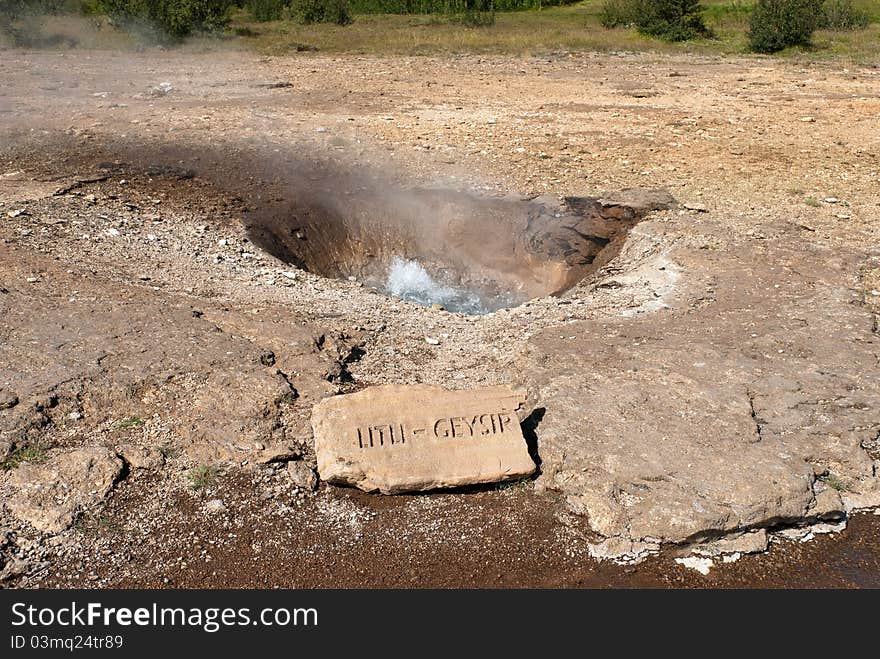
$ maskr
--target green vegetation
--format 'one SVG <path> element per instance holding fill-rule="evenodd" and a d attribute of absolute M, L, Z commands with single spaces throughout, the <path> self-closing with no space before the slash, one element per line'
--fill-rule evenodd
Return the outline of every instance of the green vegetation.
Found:
<path fill-rule="evenodd" d="M 284 19 L 306 25 L 324 23 L 347 25 L 351 23 L 353 14 L 433 15 L 443 15 L 472 26 L 493 24 L 495 9 L 511 11 L 540 8 L 541 4 L 539 0 L 456 0 L 250 0 L 243 5 L 254 21 L 263 22 Z M 559 4 L 575 0 L 550 0 L 547 4 Z"/>
<path fill-rule="evenodd" d="M 448 53 L 509 53 L 538 55 L 563 51 L 646 51 L 711 55 L 743 54 L 750 51 L 750 36 L 758 50 L 770 51 L 792 40 L 774 37 L 775 31 L 798 32 L 791 25 L 773 29 L 775 15 L 754 11 L 757 3 L 812 3 L 815 9 L 821 0 L 701 0 L 605 0 L 325 0 L 57 0 L 0 0 L 0 45 L 64 47 L 74 45 L 80 35 L 71 27 L 68 38 L 35 38 L 27 17 L 39 11 L 88 13 L 90 22 L 104 26 L 90 42 L 95 47 L 174 40 L 185 34 L 237 39 L 242 45 L 265 54 L 286 54 L 305 50 L 380 55 L 430 55 Z M 876 0 L 824 0 L 811 37 L 778 51 L 781 55 L 819 59 L 843 58 L 871 64 L 880 57 L 880 3 Z M 125 29 L 126 33 L 108 28 L 108 15 L 111 25 Z M 199 38 L 196 42 L 210 48 L 211 42 Z M 69 18 L 55 20 L 55 24 L 73 21 Z"/>
<path fill-rule="evenodd" d="M 243 5 L 249 12 L 254 21 L 264 22 L 282 19 L 285 9 L 290 5 L 289 1 L 283 0 L 250 0 Z"/>
<path fill-rule="evenodd" d="M 351 13 L 359 15 L 376 14 L 407 15 L 428 15 L 432 14 L 445 15 L 532 10 L 577 3 L 577 0 L 348 0 L 347 5 Z M 247 0 L 241 4 L 255 21 L 269 21 L 292 17 L 291 7 L 297 4 L 297 0 Z M 324 0 L 311 0 L 313 5 L 322 5 Z"/>
<path fill-rule="evenodd" d="M 602 27 L 610 0 L 584 0 L 580 3 L 546 7 L 539 11 L 501 11 L 495 1 L 494 25 L 486 29 L 475 29 L 452 16 L 440 14 L 363 14 L 358 7 L 359 0 L 348 0 L 354 16 L 353 23 L 343 28 L 335 25 L 301 25 L 291 19 L 256 23 L 246 10 L 233 14 L 233 25 L 244 34 L 244 42 L 263 54 L 282 54 L 306 49 L 363 54 L 429 55 L 461 52 L 535 54 L 564 51 L 652 51 L 660 53 L 689 53 L 709 55 L 727 55 L 749 53 L 748 34 L 754 0 L 702 0 L 702 20 L 713 37 L 677 42 L 654 38 L 640 31 L 633 21 L 618 22 L 619 27 L 608 29 Z M 854 9 L 869 15 L 870 24 L 865 28 L 847 31 L 821 29 L 815 32 L 811 46 L 795 46 L 782 51 L 781 55 L 826 59 L 841 57 L 862 62 L 874 62 L 880 55 L 880 4 L 874 0 L 851 0 Z"/>
<path fill-rule="evenodd" d="M 503 491 L 515 488 L 520 489 L 524 489 L 528 487 L 532 481 L 532 477 L 524 477 L 518 479 L 503 481 L 495 485 L 494 489 L 497 491 Z"/>
<path fill-rule="evenodd" d="M 157 40 L 178 40 L 197 32 L 211 32 L 224 28 L 229 22 L 230 10 L 236 5 L 236 0 L 0 0 L 0 30 L 11 31 L 9 25 L 12 21 L 43 14 L 76 12 L 85 15 L 106 15 L 122 27 L 151 37 Z"/>
<path fill-rule="evenodd" d="M 97 0 L 95 7 L 125 24 L 140 27 L 149 26 L 157 31 L 157 36 L 179 39 L 199 31 L 212 31 L 226 26 L 229 21 L 229 12 L 234 4 L 234 0 Z"/>
<path fill-rule="evenodd" d="M 826 484 L 829 487 L 837 491 L 844 491 L 848 489 L 845 484 L 839 477 L 834 474 L 829 472 L 829 473 L 820 477 L 819 480 Z"/>
<path fill-rule="evenodd" d="M 503 12 L 527 10 L 539 10 L 547 7 L 573 4 L 578 0 L 350 0 L 353 13 L 360 14 L 449 14 L 470 12 L 487 12 L 492 11 Z"/>
<path fill-rule="evenodd" d="M 46 454 L 44 449 L 38 446 L 25 446 L 15 449 L 13 452 L 0 462 L 0 468 L 4 471 L 9 471 L 18 467 L 21 463 L 26 462 L 38 463 L 43 462 L 46 458 Z"/>
<path fill-rule="evenodd" d="M 216 484 L 218 472 L 217 468 L 209 465 L 201 465 L 192 469 L 188 473 L 188 477 L 190 481 L 190 485 L 193 490 L 199 490 L 211 487 Z"/>
<path fill-rule="evenodd" d="M 602 7 L 600 22 L 604 27 L 609 28 L 636 26 L 639 19 L 638 10 L 641 3 L 636 0 L 606 0 Z"/>
<path fill-rule="evenodd" d="M 285 392 L 279 396 L 276 400 L 276 405 L 291 405 L 295 403 L 296 397 L 295 393 L 289 392 Z"/>
<path fill-rule="evenodd" d="M 821 204 L 817 199 L 809 197 L 809 198 L 804 199 L 804 203 L 809 206 L 814 207 L 819 207 L 822 205 Z"/>
<path fill-rule="evenodd" d="M 119 526 L 110 517 L 105 514 L 98 514 L 85 512 L 75 520 L 72 528 L 79 533 L 86 535 L 97 535 L 108 531 L 115 532 L 119 531 Z"/>
<path fill-rule="evenodd" d="M 144 425 L 144 420 L 137 416 L 131 416 L 122 420 L 116 424 L 116 429 L 127 429 L 140 427 Z"/>
<path fill-rule="evenodd" d="M 773 53 L 792 46 L 809 46 L 813 32 L 821 25 L 823 14 L 823 0 L 758 0 L 750 18 L 749 47 L 752 51 L 762 53 Z"/>
<path fill-rule="evenodd" d="M 347 0 L 293 0 L 289 9 L 290 14 L 298 23 L 306 25 L 321 23 L 329 23 L 343 26 L 351 23 L 352 19 Z"/>
<path fill-rule="evenodd" d="M 825 0 L 824 11 L 821 23 L 821 27 L 837 31 L 862 29 L 868 26 L 871 21 L 871 17 L 867 10 L 859 8 L 854 5 L 853 0 Z"/>
<path fill-rule="evenodd" d="M 641 33 L 669 41 L 684 41 L 712 35 L 705 24 L 702 15 L 703 8 L 698 0 L 607 0 L 602 9 L 601 24 L 607 28 L 613 28 L 627 26 L 635 26 Z"/>

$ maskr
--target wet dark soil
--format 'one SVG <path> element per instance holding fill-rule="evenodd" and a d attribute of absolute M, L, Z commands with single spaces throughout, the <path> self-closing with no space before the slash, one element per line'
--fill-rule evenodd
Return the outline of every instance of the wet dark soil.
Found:
<path fill-rule="evenodd" d="M 586 538 L 561 522 L 562 503 L 552 495 L 536 495 L 529 484 L 453 493 L 387 497 L 325 486 L 315 495 L 262 498 L 259 486 L 239 472 L 223 476 L 212 493 L 182 489 L 169 495 L 158 511 L 153 507 L 154 483 L 134 481 L 125 484 L 113 495 L 101 520 L 86 519 L 76 528 L 83 541 L 78 551 L 56 560 L 47 575 L 28 585 L 44 587 L 201 588 L 466 588 L 757 588 L 880 588 L 880 517 L 868 514 L 855 515 L 844 532 L 805 543 L 775 540 L 770 552 L 715 567 L 705 576 L 674 562 L 674 552 L 667 552 L 630 567 L 595 561 L 586 553 Z M 204 503 L 213 496 L 222 499 L 227 511 L 206 514 Z M 142 518 L 148 508 L 158 513 Z"/>

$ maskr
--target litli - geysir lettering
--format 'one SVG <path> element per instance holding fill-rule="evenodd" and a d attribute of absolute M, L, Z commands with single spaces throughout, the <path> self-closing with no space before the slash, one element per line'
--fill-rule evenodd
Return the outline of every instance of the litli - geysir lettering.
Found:
<path fill-rule="evenodd" d="M 475 438 L 502 434 L 514 421 L 509 413 L 501 412 L 462 416 L 442 417 L 420 426 L 405 423 L 375 424 L 356 428 L 356 445 L 360 448 L 391 447 L 389 446 L 412 444 L 414 440 L 427 438 L 437 440 L 464 438 Z"/>

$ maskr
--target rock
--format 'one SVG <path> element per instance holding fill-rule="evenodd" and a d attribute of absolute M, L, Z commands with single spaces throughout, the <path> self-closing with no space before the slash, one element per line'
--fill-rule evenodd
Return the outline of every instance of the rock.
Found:
<path fill-rule="evenodd" d="M 809 512 L 813 515 L 820 519 L 837 519 L 845 516 L 845 508 L 840 495 L 837 491 L 831 488 L 828 488 L 816 494 L 814 504 Z"/>
<path fill-rule="evenodd" d="M 816 534 L 828 534 L 839 533 L 845 530 L 847 525 L 846 518 L 833 523 L 823 522 L 812 525 L 810 528 L 811 533 Z"/>
<path fill-rule="evenodd" d="M 607 193 L 598 201 L 603 207 L 613 207 L 617 206 L 626 207 L 640 213 L 645 213 L 658 210 L 667 210 L 675 207 L 676 201 L 668 191 L 661 189 L 631 188 Z"/>
<path fill-rule="evenodd" d="M 843 492 L 841 497 L 846 511 L 850 512 L 880 508 L 880 488 L 864 493 Z"/>
<path fill-rule="evenodd" d="M 547 411 L 535 429 L 542 463 L 538 486 L 562 496 L 569 509 L 602 537 L 679 544 L 778 524 L 780 520 L 806 524 L 838 506 L 832 494 L 820 494 L 813 465 L 830 465 L 847 491 L 839 492 L 846 510 L 880 505 L 880 478 L 864 443 L 875 439 L 880 393 L 852 365 L 877 363 L 878 348 L 872 315 L 852 302 L 854 296 L 830 284 L 843 268 L 857 268 L 865 257 L 851 252 L 823 252 L 807 282 L 796 285 L 798 295 L 771 302 L 759 292 L 790 287 L 761 250 L 751 253 L 744 243 L 738 256 L 712 256 L 711 277 L 702 250 L 672 252 L 669 260 L 712 293 L 700 305 L 600 321 L 573 321 L 562 331 L 551 327 L 534 333 L 513 368 L 519 384 L 533 392 Z M 616 263 L 631 274 L 628 259 L 639 265 L 639 286 L 664 286 L 661 278 L 676 270 L 645 269 L 652 261 L 628 250 L 652 250 L 640 235 L 632 235 Z M 745 338 L 736 348 L 722 348 L 694 329 L 715 322 L 726 331 Z M 721 271 L 730 282 L 748 280 L 754 289 L 724 290 L 713 278 Z M 659 240 L 663 233 L 660 221 L 646 220 L 638 228 Z M 798 259 L 795 249 L 777 244 L 767 246 L 782 259 Z M 733 308 L 750 308 L 750 319 L 717 315 Z M 701 229 L 720 237 L 711 213 L 701 220 Z M 780 319 L 809 318 L 806 325 L 773 325 Z M 752 366 L 772 363 L 773 370 L 756 376 Z M 683 301 L 686 288 L 671 282 Z M 635 294 L 636 287 L 625 284 L 626 294 Z"/>
<path fill-rule="evenodd" d="M 9 509 L 16 517 L 33 525 L 37 530 L 50 533 L 58 533 L 69 527 L 83 509 L 104 499 L 122 471 L 122 462 L 114 453 L 105 448 L 94 447 L 68 450 L 56 454 L 44 464 L 23 463 L 12 472 L 9 481 L 14 493 L 7 502 Z"/>
<path fill-rule="evenodd" d="M 301 461 L 293 461 L 287 463 L 287 472 L 291 480 L 295 486 L 301 489 L 312 491 L 317 487 L 317 478 L 313 470 L 305 463 Z"/>
<path fill-rule="evenodd" d="M 160 469 L 165 464 L 165 459 L 162 453 L 157 449 L 150 447 L 145 447 L 133 444 L 125 444 L 118 447 L 118 453 L 125 461 L 131 469 L 141 469 L 151 471 Z"/>
<path fill-rule="evenodd" d="M 0 390 L 0 409 L 10 409 L 14 407 L 19 403 L 19 399 L 17 395 L 13 392 L 5 390 Z"/>
<path fill-rule="evenodd" d="M 30 568 L 30 563 L 24 559 L 18 558 L 14 558 L 6 564 L 0 574 L 0 581 L 9 581 L 24 575 L 27 573 Z"/>
<path fill-rule="evenodd" d="M 351 394 L 324 399 L 313 410 L 311 418 L 320 477 L 329 483 L 353 485 L 365 491 L 379 491 L 387 494 L 492 482 L 531 475 L 535 469 L 517 415 L 527 396 L 504 385 L 466 391 L 453 391 L 430 385 L 382 385 Z"/>
<path fill-rule="evenodd" d="M 439 339 L 438 339 L 431 337 L 425 337 L 425 342 L 430 345 L 439 345 L 440 343 Z"/>
<path fill-rule="evenodd" d="M 273 82 L 258 83 L 252 86 L 259 88 L 276 89 L 294 87 L 293 83 L 286 81 L 275 81 Z"/>
<path fill-rule="evenodd" d="M 649 542 L 633 541 L 620 537 L 610 537 L 599 543 L 589 545 L 588 549 L 590 556 L 600 561 L 605 560 L 612 560 L 618 563 L 635 563 L 640 562 L 649 556 L 658 552 L 659 544 Z"/>
<path fill-rule="evenodd" d="M 704 213 L 709 212 L 709 210 L 706 206 L 698 204 L 692 203 L 684 203 L 682 207 L 693 212 Z"/>
<path fill-rule="evenodd" d="M 769 542 L 766 530 L 760 529 L 756 531 L 730 535 L 703 545 L 695 549 L 695 553 L 704 556 L 714 556 L 737 553 L 742 554 L 758 553 L 766 551 Z"/>
<path fill-rule="evenodd" d="M 695 570 L 704 576 L 708 574 L 714 564 L 710 558 L 691 556 L 692 557 L 680 558 L 676 558 L 675 562 L 684 566 Z"/>
<path fill-rule="evenodd" d="M 223 501 L 219 499 L 212 499 L 205 504 L 205 508 L 207 512 L 212 513 L 223 513 L 227 511 L 227 509 Z"/>
<path fill-rule="evenodd" d="M 163 97 L 168 95 L 173 89 L 173 85 L 168 82 L 162 82 L 157 85 L 149 90 L 149 95 L 155 97 Z"/>
<path fill-rule="evenodd" d="M 277 462 L 292 460 L 300 456 L 300 452 L 297 448 L 283 444 L 264 446 L 261 449 L 257 444 L 255 447 L 256 451 L 250 455 L 251 460 L 258 464 L 267 464 Z"/>
<path fill-rule="evenodd" d="M 810 530 L 810 527 L 789 527 L 775 531 L 775 536 L 791 540 L 800 541 L 807 537 L 812 538 L 813 536 Z"/>

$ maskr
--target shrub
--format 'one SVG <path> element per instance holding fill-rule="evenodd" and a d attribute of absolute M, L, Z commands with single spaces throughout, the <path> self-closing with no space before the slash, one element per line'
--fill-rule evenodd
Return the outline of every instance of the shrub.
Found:
<path fill-rule="evenodd" d="M 213 31 L 225 27 L 229 21 L 229 11 L 235 0 L 100 0 L 100 5 L 107 14 L 112 16 L 126 26 L 148 25 L 158 31 L 158 35 L 174 39 L 179 39 L 198 31 Z"/>
<path fill-rule="evenodd" d="M 702 18 L 702 7 L 698 0 L 606 0 L 602 10 L 601 21 L 604 26 L 610 28 L 629 25 L 635 25 L 641 33 L 671 41 L 682 41 L 711 35 Z"/>
<path fill-rule="evenodd" d="M 218 472 L 217 468 L 209 465 L 200 465 L 188 471 L 187 475 L 190 481 L 191 488 L 195 490 L 200 490 L 210 488 L 216 485 Z"/>
<path fill-rule="evenodd" d="M 290 13 L 296 21 L 303 24 L 324 23 L 334 23 L 338 25 L 347 25 L 353 22 L 347 0 L 293 0 L 290 7 Z"/>
<path fill-rule="evenodd" d="M 701 14 L 702 8 L 698 0 L 649 0 L 642 3 L 643 15 L 636 21 L 640 31 L 646 34 L 672 41 L 683 41 L 711 34 L 705 25 Z"/>
<path fill-rule="evenodd" d="M 490 4 L 490 0 L 349 0 L 349 5 L 352 13 L 359 14 L 433 14 L 442 14 L 446 15 L 466 13 L 468 4 L 474 2 L 486 5 Z M 573 4 L 581 0 L 491 0 L 492 9 L 476 10 L 483 13 L 495 11 L 516 11 L 534 9 Z"/>
<path fill-rule="evenodd" d="M 773 53 L 790 46 L 801 45 L 808 45 L 813 32 L 820 26 L 823 19 L 823 0 L 758 0 L 750 19 L 749 42 L 750 51 L 764 53 Z"/>
<path fill-rule="evenodd" d="M 451 20 L 455 21 L 469 27 L 484 27 L 494 25 L 495 21 L 495 12 L 493 0 L 461 0 L 448 3 L 444 12 L 451 16 Z"/>
<path fill-rule="evenodd" d="M 636 25 L 640 14 L 639 7 L 644 3 L 639 0 L 606 0 L 602 7 L 600 18 L 600 22 L 604 27 L 609 28 L 632 26 Z"/>
<path fill-rule="evenodd" d="M 283 11 L 289 4 L 289 0 L 249 0 L 245 5 L 254 20 L 261 22 L 272 21 L 280 19 Z"/>
<path fill-rule="evenodd" d="M 347 0 L 325 0 L 324 22 L 329 23 L 333 23 L 339 25 L 348 25 L 353 21 Z"/>
<path fill-rule="evenodd" d="M 867 27 L 870 22 L 870 16 L 864 11 L 853 6 L 852 0 L 826 0 L 824 8 L 824 12 L 821 27 L 839 31 L 848 30 L 859 29 Z"/>

